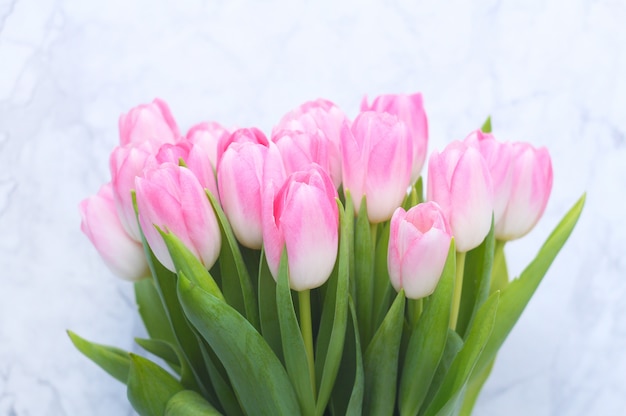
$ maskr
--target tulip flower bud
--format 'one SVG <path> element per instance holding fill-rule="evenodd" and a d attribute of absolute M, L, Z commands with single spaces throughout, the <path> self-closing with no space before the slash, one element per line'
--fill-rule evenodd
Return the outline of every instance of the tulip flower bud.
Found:
<path fill-rule="evenodd" d="M 458 252 L 466 252 L 480 245 L 490 230 L 494 202 L 492 181 L 485 161 L 477 149 L 458 141 L 449 144 L 442 153 L 433 152 L 429 159 L 427 189 L 427 200 L 437 202 L 443 211 L 452 231 Z"/>
<path fill-rule="evenodd" d="M 118 276 L 124 279 L 134 281 L 138 280 L 149 275 L 148 267 L 142 244 L 131 238 L 125 230 L 121 223 L 116 210 L 111 184 L 106 184 L 99 190 L 98 194 L 84 200 L 79 205 L 82 219 L 81 224 L 81 231 L 87 236 L 111 271 Z"/>
<path fill-rule="evenodd" d="M 496 224 L 500 221 L 511 195 L 512 175 L 512 165 L 513 147 L 511 143 L 497 141 L 492 134 L 476 130 L 469 135 L 464 141 L 464 143 L 477 149 L 484 158 L 490 173 L 492 180 L 494 196 L 494 223 Z"/>
<path fill-rule="evenodd" d="M 267 184 L 263 198 L 263 238 L 266 257 L 269 268 L 276 280 L 283 247 L 286 248 L 288 257 L 290 285 L 292 289 L 299 291 L 319 287 L 327 280 L 333 269 L 337 257 L 338 241 L 338 208 L 336 204 L 337 192 L 328 174 L 317 165 L 311 165 L 307 170 L 292 173 L 279 189 L 274 183 Z"/>
<path fill-rule="evenodd" d="M 274 144 L 270 142 L 261 131 L 253 128 L 237 130 L 229 137 L 220 141 L 218 153 L 219 154 L 217 171 L 218 183 L 223 209 L 239 242 L 244 246 L 255 249 L 260 249 L 263 243 L 261 214 L 262 210 L 262 190 L 264 174 L 264 168 L 271 148 L 273 148 L 274 155 L 271 163 L 276 164 L 282 169 L 282 164 L 279 153 Z"/>
<path fill-rule="evenodd" d="M 412 154 L 412 145 L 406 131 L 405 125 L 393 115 L 368 111 L 360 114 L 354 121 L 351 129 L 352 135 L 342 135 L 343 184 L 345 189 L 350 191 L 357 210 L 363 196 L 366 195 L 368 216 L 371 223 L 377 223 L 390 219 L 396 208 L 400 206 L 405 196 L 411 179 Z"/>
<path fill-rule="evenodd" d="M 503 215 L 495 227 L 496 238 L 500 240 L 512 240 L 522 237 L 531 230 L 542 216 L 547 204 L 552 187 L 553 177 L 551 158 L 546 148 L 537 149 L 528 143 L 513 143 L 512 170 L 512 182 L 510 198 Z"/>
<path fill-rule="evenodd" d="M 221 244 L 221 232 L 214 212 L 206 194 L 195 175 L 187 168 L 170 163 L 165 163 L 157 168 L 147 169 L 142 177 L 137 177 L 135 186 L 140 225 L 147 241 L 158 260 L 169 270 L 174 271 L 174 265 L 163 239 L 155 226 L 159 227 L 163 231 L 171 232 L 179 238 L 185 245 L 208 269 L 212 267 L 219 255 Z"/>
<path fill-rule="evenodd" d="M 391 218 L 388 254 L 388 267 L 390 279 L 393 287 L 398 291 L 403 287 L 407 298 L 418 299 L 430 295 L 435 289 L 443 270 L 449 249 L 451 238 L 451 233 L 443 212 L 435 202 L 426 202 L 413 207 L 407 212 L 401 207 L 396 210 Z"/>
<path fill-rule="evenodd" d="M 116 207 L 120 220 L 128 234 L 134 239 L 140 243 L 141 237 L 132 200 L 131 192 L 135 187 L 135 178 L 143 175 L 144 169 L 153 156 L 152 152 L 153 148 L 149 143 L 144 143 L 140 145 L 129 145 L 116 147 L 111 154 L 110 159 L 110 170 L 112 179 L 111 183 Z"/>
<path fill-rule="evenodd" d="M 169 163 L 180 164 L 181 158 L 187 167 L 193 172 L 203 188 L 207 189 L 219 200 L 215 174 L 208 154 L 202 146 L 185 141 L 174 144 L 166 144 L 162 145 L 155 157 L 157 164 Z"/>
<path fill-rule="evenodd" d="M 222 138 L 227 139 L 230 135 L 229 131 L 227 130 L 217 122 L 202 122 L 191 127 L 187 133 L 186 140 L 191 143 L 201 146 L 207 154 L 214 170 L 217 168 L 217 149 L 218 143 Z"/>
<path fill-rule="evenodd" d="M 420 175 L 426 156 L 428 140 L 428 123 L 423 104 L 422 93 L 416 93 L 411 95 L 399 94 L 390 94 L 377 96 L 369 106 L 367 102 L 367 97 L 364 97 L 361 106 L 361 111 L 368 111 L 385 112 L 397 116 L 399 120 L 405 123 L 410 141 L 411 140 L 413 149 L 411 183 L 416 182 Z"/>
<path fill-rule="evenodd" d="M 317 160 L 313 157 L 308 158 L 312 161 L 319 164 L 328 171 L 337 189 L 340 185 L 342 177 L 341 168 L 341 135 L 350 134 L 349 122 L 345 114 L 333 102 L 323 99 L 314 100 L 303 104 L 285 115 L 274 129 L 272 133 L 273 141 L 277 142 L 283 131 L 307 133 L 311 135 L 319 136 L 320 140 L 315 140 L 314 143 L 323 145 L 325 155 L 323 160 Z M 310 156 L 312 151 L 315 155 L 316 150 L 310 149 L 310 143 L 305 140 L 306 145 L 300 146 L 309 150 L 304 152 Z"/>
<path fill-rule="evenodd" d="M 131 144 L 139 145 L 146 142 L 154 144 L 157 148 L 164 143 L 174 143 L 180 139 L 180 133 L 178 127 L 167 104 L 162 100 L 157 98 L 150 104 L 143 104 L 133 108 L 126 114 L 122 114 L 119 119 L 120 146 Z"/>

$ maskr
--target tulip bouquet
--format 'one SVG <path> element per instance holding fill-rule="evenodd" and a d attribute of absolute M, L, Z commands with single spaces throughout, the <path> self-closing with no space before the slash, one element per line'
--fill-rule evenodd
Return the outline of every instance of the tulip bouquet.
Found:
<path fill-rule="evenodd" d="M 154 359 L 88 341 L 69 331 L 74 346 L 127 387 L 128 399 L 139 415 L 361 415 L 431 415 L 470 414 L 499 349 L 573 229 L 584 205 L 584 196 L 568 211 L 519 278 L 509 280 L 503 245 L 528 233 L 542 216 L 552 187 L 552 168 L 548 152 L 525 143 L 499 142 L 492 136 L 489 118 L 483 127 L 429 157 L 426 182 L 420 176 L 426 157 L 428 130 L 421 94 L 379 96 L 369 104 L 366 99 L 353 122 L 327 99 L 307 102 L 283 117 L 268 137 L 256 127 L 229 131 L 215 122 L 196 124 L 183 136 L 164 101 L 138 106 L 120 118 L 120 143 L 110 157 L 111 182 L 81 204 L 82 229 L 115 275 L 135 282 L 136 303 L 149 337 L 136 340 Z"/>

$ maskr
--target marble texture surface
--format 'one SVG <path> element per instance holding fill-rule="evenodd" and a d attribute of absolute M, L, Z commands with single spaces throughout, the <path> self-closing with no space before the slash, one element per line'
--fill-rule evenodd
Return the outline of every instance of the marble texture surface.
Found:
<path fill-rule="evenodd" d="M 281 115 L 304 101 L 320 97 L 331 99 L 354 117 L 363 94 L 423 91 L 430 122 L 431 149 L 440 149 L 450 140 L 462 138 L 491 114 L 496 134 L 500 139 L 529 141 L 550 147 L 555 173 L 553 194 L 543 220 L 528 237 L 507 247 L 512 275 L 519 273 L 562 215 L 584 191 L 589 198 L 580 223 L 501 351 L 492 375 L 476 407 L 476 415 L 620 415 L 626 408 L 626 257 L 621 242 L 625 235 L 626 143 L 626 3 L 620 0 L 567 0 L 411 2 L 254 1 L 162 1 L 0 0 L 0 415 L 132 415 L 123 387 L 74 350 L 64 331 L 70 328 L 89 339 L 133 350 L 133 338 L 142 332 L 133 301 L 132 286 L 111 275 L 80 231 L 77 203 L 108 180 L 108 155 L 117 140 L 117 116 L 124 110 L 158 96 L 168 101 L 183 129 L 200 120 L 217 120 L 227 125 L 257 125 L 268 131 Z"/>

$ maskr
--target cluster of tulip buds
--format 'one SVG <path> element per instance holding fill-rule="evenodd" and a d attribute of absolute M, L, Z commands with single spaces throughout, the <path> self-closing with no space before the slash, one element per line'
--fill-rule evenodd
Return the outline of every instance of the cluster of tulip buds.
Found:
<path fill-rule="evenodd" d="M 307 102 L 283 116 L 268 135 L 256 127 L 229 129 L 215 122 L 201 122 L 182 133 L 166 103 L 160 99 L 134 108 L 119 118 L 119 144 L 110 155 L 110 182 L 80 204 L 81 227 L 114 275 L 135 282 L 140 312 L 152 339 L 140 344 L 169 363 L 181 379 L 175 380 L 162 369 L 154 370 L 167 386 L 175 386 L 165 400 L 164 391 L 138 393 L 138 375 L 157 367 L 131 355 L 130 359 L 71 334 L 78 348 L 129 387 L 129 399 L 140 414 L 151 415 L 145 396 L 168 403 L 181 391 L 195 395 L 191 401 L 223 413 L 322 414 L 327 411 L 333 414 L 438 414 L 443 409 L 470 412 L 499 348 L 573 227 L 582 207 L 582 201 L 569 213 L 516 285 L 508 279 L 503 244 L 526 235 L 538 222 L 546 207 L 554 179 L 549 151 L 524 142 L 501 142 L 492 135 L 490 123 L 428 156 L 428 123 L 421 94 L 380 95 L 370 102 L 364 98 L 360 112 L 352 121 L 338 106 L 324 99 Z M 266 366 L 255 380 L 255 360 Z M 233 355 L 244 344 L 252 350 Z"/>

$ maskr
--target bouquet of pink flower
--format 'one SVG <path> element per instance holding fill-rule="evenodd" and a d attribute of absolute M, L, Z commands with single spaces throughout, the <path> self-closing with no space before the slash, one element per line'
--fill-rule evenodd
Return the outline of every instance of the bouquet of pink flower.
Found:
<path fill-rule="evenodd" d="M 129 401 L 140 415 L 254 414 L 275 415 L 427 415 L 470 414 L 499 349 L 573 229 L 584 205 L 584 195 L 568 212 L 518 279 L 509 280 L 503 247 L 506 242 L 528 234 L 543 214 L 552 186 L 552 167 L 548 152 L 525 143 L 499 142 L 492 136 L 489 118 L 483 127 L 429 157 L 425 199 L 421 171 L 426 158 L 428 127 L 421 94 L 379 96 L 370 104 L 364 100 L 360 114 L 351 122 L 337 106 L 326 100 L 309 101 L 282 117 L 269 138 L 255 127 L 229 131 L 215 123 L 200 123 L 182 135 L 167 105 L 161 99 L 135 108 L 120 118 L 120 143 L 110 157 L 111 181 L 81 204 L 82 228 L 113 273 L 135 282 L 136 303 L 149 337 L 136 342 L 164 365 L 113 347 L 92 343 L 70 332 L 75 347 L 127 387 Z"/>

